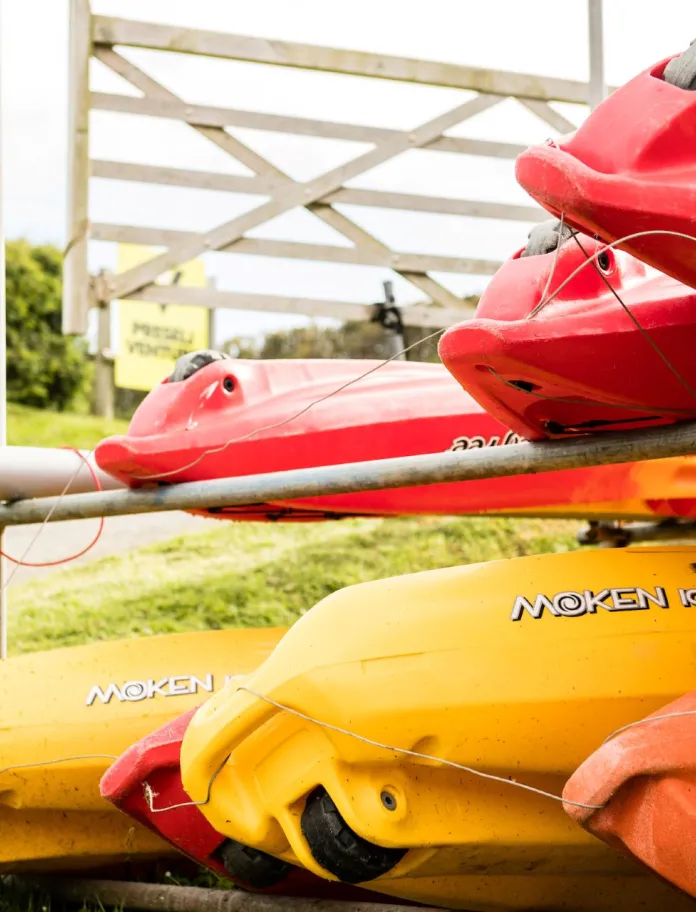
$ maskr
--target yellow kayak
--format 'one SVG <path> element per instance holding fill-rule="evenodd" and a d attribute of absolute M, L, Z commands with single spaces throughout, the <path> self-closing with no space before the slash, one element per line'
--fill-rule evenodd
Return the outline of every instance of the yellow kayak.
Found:
<path fill-rule="evenodd" d="M 640 909 L 645 912 L 694 908 L 691 902 L 573 823 L 558 799 L 569 776 L 610 733 L 695 687 L 696 548 L 662 547 L 536 556 L 415 574 L 346 588 L 322 601 L 290 630 L 267 661 L 241 686 L 233 681 L 195 713 L 182 743 L 181 768 L 184 787 L 194 801 L 205 801 L 200 810 L 219 833 L 330 879 L 362 884 L 388 896 L 470 910 L 575 910 Z"/>
<path fill-rule="evenodd" d="M 137 739 L 221 690 L 227 678 L 249 674 L 268 656 L 285 631 L 280 629 L 206 631 L 100 643 L 27 655 L 0 662 L 0 703 L 3 715 L 0 730 L 0 872 L 85 867 L 175 854 L 171 846 L 121 813 L 100 797 L 99 780 L 115 758 Z"/>

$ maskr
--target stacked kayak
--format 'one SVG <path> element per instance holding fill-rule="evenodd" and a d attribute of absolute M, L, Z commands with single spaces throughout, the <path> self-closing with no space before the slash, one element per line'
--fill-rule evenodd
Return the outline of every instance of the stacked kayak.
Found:
<path fill-rule="evenodd" d="M 100 780 L 122 752 L 128 759 L 141 738 L 150 743 L 152 729 L 169 733 L 181 731 L 181 713 L 186 720 L 211 695 L 232 681 L 245 681 L 271 653 L 286 632 L 285 628 L 204 631 L 98 643 L 31 654 L 0 661 L 0 694 L 5 711 L 0 737 L 3 768 L 0 773 L 0 873 L 104 870 L 114 871 L 139 864 L 145 870 L 158 860 L 178 858 L 180 850 L 189 855 L 185 841 L 169 840 L 170 827 L 186 822 L 186 809 L 169 811 L 161 809 L 188 800 L 182 790 L 170 795 L 161 775 L 144 774 L 152 791 L 145 792 L 141 782 L 128 807 L 131 817 L 117 812 L 117 807 L 100 795 Z M 247 890 L 339 899 L 370 900 L 368 891 L 330 883 L 306 871 L 285 866 L 281 877 L 270 877 L 251 863 L 244 867 L 229 862 L 229 841 L 215 833 L 195 808 L 193 812 L 208 828 L 202 839 L 213 861 L 210 867 Z M 140 803 L 158 824 L 154 826 L 132 809 Z M 177 779 L 180 740 L 176 744 Z M 160 747 L 157 763 L 164 764 Z"/>
<path fill-rule="evenodd" d="M 696 287 L 696 186 L 694 182 L 693 130 L 696 117 L 696 42 L 683 53 L 666 58 L 653 65 L 608 97 L 576 132 L 527 150 L 516 159 L 516 175 L 520 184 L 551 214 L 564 217 L 567 225 L 615 244 L 650 266 L 691 287 Z"/>
<path fill-rule="evenodd" d="M 522 249 L 503 265 L 483 293 L 475 318 L 448 330 L 441 339 L 439 351 L 443 362 L 465 389 L 491 414 L 527 438 L 536 439 L 642 428 L 696 418 L 696 366 L 691 351 L 696 309 L 696 291 L 667 276 L 648 272 L 644 264 L 623 251 L 605 250 L 601 241 L 576 233 L 550 252 L 524 256 Z M 544 223 L 537 231 L 558 239 L 557 223 Z M 545 304 L 548 286 L 559 291 Z M 597 256 L 597 262 L 588 264 L 587 257 Z"/>
<path fill-rule="evenodd" d="M 369 460 L 512 444 L 520 439 L 506 419 L 514 416 L 490 414 L 465 393 L 442 364 L 395 362 L 380 367 L 380 362 L 353 360 L 308 360 L 248 361 L 219 358 L 207 360 L 194 353 L 187 360 L 193 367 L 184 379 L 162 381 L 147 397 L 135 413 L 126 435 L 108 438 L 97 446 L 95 457 L 100 469 L 132 486 L 212 479 Z M 593 518 L 672 516 L 670 502 L 691 497 L 692 460 L 675 459 L 656 462 L 576 469 L 535 475 L 337 495 L 199 511 L 217 518 L 262 521 L 316 521 L 351 516 L 486 514 L 566 515 Z"/>
<path fill-rule="evenodd" d="M 537 439 L 665 424 L 696 418 L 696 364 L 692 356 L 696 319 L 696 160 L 692 141 L 696 126 L 696 42 L 685 53 L 657 63 L 606 99 L 575 133 L 527 150 L 517 159 L 516 172 L 521 185 L 551 213 L 563 219 L 564 230 L 558 221 L 538 228 L 529 249 L 517 252 L 501 269 L 487 289 L 474 320 L 451 329 L 440 342 L 441 359 L 476 400 L 519 433 Z"/>
<path fill-rule="evenodd" d="M 341 884 L 358 884 L 384 896 L 482 912 L 493 909 L 689 909 L 692 903 L 580 827 L 564 812 L 561 796 L 565 781 L 608 733 L 667 703 L 692 685 L 696 614 L 683 604 L 682 594 L 693 581 L 695 548 L 642 548 L 529 557 L 416 574 L 347 588 L 324 600 L 292 627 L 261 667 L 243 680 L 233 681 L 169 730 L 143 740 L 120 759 L 102 780 L 102 794 L 161 832 L 214 871 L 223 857 L 236 877 L 255 865 L 258 876 L 272 879 L 291 866 Z M 138 796 L 149 783 L 165 806 L 187 796 L 186 823 L 150 813 Z M 212 858 L 209 845 L 228 847 Z"/>

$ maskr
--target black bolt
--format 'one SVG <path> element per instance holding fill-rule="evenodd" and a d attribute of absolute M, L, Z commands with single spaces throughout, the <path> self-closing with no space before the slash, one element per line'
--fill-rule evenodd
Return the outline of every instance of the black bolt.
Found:
<path fill-rule="evenodd" d="M 395 811 L 397 804 L 395 796 L 387 790 L 383 790 L 380 796 L 382 803 L 385 808 L 390 811 Z"/>
<path fill-rule="evenodd" d="M 597 264 L 602 271 L 607 272 L 609 271 L 611 264 L 611 260 L 608 252 L 604 251 L 598 255 L 597 260 Z"/>

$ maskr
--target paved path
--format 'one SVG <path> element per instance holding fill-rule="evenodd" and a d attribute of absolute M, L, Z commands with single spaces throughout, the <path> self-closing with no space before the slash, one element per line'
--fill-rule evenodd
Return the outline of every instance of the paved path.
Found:
<path fill-rule="evenodd" d="M 76 561 L 53 568 L 18 568 L 11 580 L 10 587 L 51 572 L 116 553 L 138 548 L 190 532 L 196 532 L 214 527 L 215 521 L 181 512 L 167 512 L 127 516 L 107 517 L 100 541 L 85 555 Z M 39 561 L 54 560 L 77 552 L 87 545 L 97 531 L 99 520 L 91 519 L 48 524 L 42 531 L 26 557 L 28 561 Z M 4 551 L 19 559 L 40 527 L 34 525 L 7 528 L 4 538 Z M 7 562 L 7 574 L 12 571 L 13 565 Z"/>

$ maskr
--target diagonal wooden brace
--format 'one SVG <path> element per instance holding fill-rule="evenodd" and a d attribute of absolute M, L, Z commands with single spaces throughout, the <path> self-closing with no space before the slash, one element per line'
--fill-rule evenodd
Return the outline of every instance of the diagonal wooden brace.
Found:
<path fill-rule="evenodd" d="M 497 103 L 498 99 L 479 96 L 424 124 L 405 136 L 398 136 L 379 145 L 373 149 L 311 181 L 283 186 L 273 199 L 209 231 L 172 245 L 168 250 L 135 268 L 119 275 L 115 280 L 114 297 L 123 297 L 151 283 L 162 273 L 207 251 L 217 250 L 230 244 L 252 229 L 298 206 L 308 206 L 341 187 L 344 183 L 410 149 L 423 146 L 463 120 Z"/>
<path fill-rule="evenodd" d="M 204 127 L 191 125 L 202 135 L 245 164 L 266 180 L 270 180 L 275 188 L 298 187 L 297 183 L 261 156 L 230 135 L 222 127 Z M 380 242 L 345 216 L 325 205 L 311 204 L 306 208 L 337 231 L 351 240 L 358 249 L 368 249 L 386 258 L 393 256 L 388 247 Z M 179 101 L 175 95 L 111 49 L 99 48 L 94 52 L 101 61 L 150 97 Z M 445 307 L 458 307 L 460 299 L 430 276 L 399 270 L 394 263 L 390 263 L 395 272 L 425 293 L 436 303 Z M 486 108 L 501 100 L 490 97 L 486 102 Z M 389 139 L 405 139 L 405 134 L 395 134 Z M 231 147 L 227 140 L 231 140 L 235 145 Z"/>

